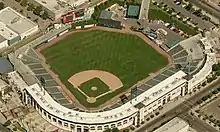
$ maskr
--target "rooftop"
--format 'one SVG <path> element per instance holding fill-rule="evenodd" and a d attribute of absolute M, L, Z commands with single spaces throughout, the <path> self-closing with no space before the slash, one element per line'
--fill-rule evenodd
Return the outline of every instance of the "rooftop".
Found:
<path fill-rule="evenodd" d="M 1 40 L 0 38 L 1 42 L 6 39 L 9 40 L 10 40 L 18 36 L 18 34 L 6 26 L 4 23 L 0 22 L 0 30 Z"/>
<path fill-rule="evenodd" d="M 167 123 L 156 130 L 153 132 L 181 132 L 179 131 L 184 132 L 188 132 L 189 126 L 189 124 L 180 118 L 177 117 L 173 119 Z M 183 130 L 187 130 L 188 131 L 183 131 Z"/>
<path fill-rule="evenodd" d="M 0 36 L 0 43 L 6 41 L 4 40 L 8 40 L 6 38 L 1 35 Z"/>
<path fill-rule="evenodd" d="M 102 10 L 99 18 L 102 19 L 111 19 L 113 15 L 113 12 L 108 11 L 106 10 Z"/>
<path fill-rule="evenodd" d="M 20 14 L 13 9 L 9 7 L 7 7 L 1 10 L 0 11 L 0 21 L 6 25 L 8 27 L 17 33 L 20 34 L 24 33 L 29 30 L 38 25 L 36 25 L 36 24 Z"/>
<path fill-rule="evenodd" d="M 129 5 L 128 8 L 127 16 L 134 17 L 138 17 L 139 16 L 140 6 L 136 5 Z"/>
<path fill-rule="evenodd" d="M 38 3 L 42 5 L 52 12 L 56 14 L 63 13 L 65 13 L 73 9 L 73 7 L 75 7 L 82 4 L 86 1 L 88 0 L 42 0 L 44 1 L 40 0 L 34 0 Z"/>
<path fill-rule="evenodd" d="M 201 59 L 203 58 L 203 51 L 200 46 L 198 42 L 199 42 L 202 37 L 199 33 L 198 35 L 196 35 L 180 42 L 179 44 L 187 51 L 190 56 L 192 56 L 193 61 L 194 60 Z"/>
<path fill-rule="evenodd" d="M 0 72 L 1 74 L 5 74 L 13 71 L 13 66 L 12 65 L 7 58 L 3 57 L 1 57 L 0 60 Z"/>

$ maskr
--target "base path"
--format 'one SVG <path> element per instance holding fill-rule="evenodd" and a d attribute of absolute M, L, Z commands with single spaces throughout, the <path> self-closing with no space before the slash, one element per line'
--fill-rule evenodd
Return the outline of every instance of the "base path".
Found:
<path fill-rule="evenodd" d="M 99 70 L 89 70 L 81 72 L 80 72 L 74 75 L 67 80 L 76 88 L 80 87 L 80 85 L 94 78 L 98 78 L 103 81 L 107 86 L 108 84 L 108 86 L 111 91 L 115 91 L 117 89 L 122 87 L 123 85 L 123 84 L 119 78 L 112 74 L 111 73 Z"/>

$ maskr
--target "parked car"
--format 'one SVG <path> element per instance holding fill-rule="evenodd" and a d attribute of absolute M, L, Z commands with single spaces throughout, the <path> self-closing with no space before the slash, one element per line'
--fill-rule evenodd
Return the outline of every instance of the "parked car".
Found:
<path fill-rule="evenodd" d="M 174 0 L 174 2 L 176 5 L 180 5 L 181 3 L 182 2 L 178 0 Z"/>

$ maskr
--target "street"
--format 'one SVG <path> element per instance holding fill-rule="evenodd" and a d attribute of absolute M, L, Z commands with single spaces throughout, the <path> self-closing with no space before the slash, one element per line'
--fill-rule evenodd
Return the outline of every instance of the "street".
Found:
<path fill-rule="evenodd" d="M 204 89 L 195 95 L 189 98 L 188 99 L 177 106 L 170 111 L 169 111 L 163 116 L 154 120 L 148 124 L 144 126 L 140 129 L 139 128 L 138 132 L 142 132 L 148 130 L 148 132 L 150 132 L 154 130 L 154 128 L 160 126 L 161 124 L 162 123 L 171 119 L 177 116 L 181 118 L 183 118 L 187 121 L 188 121 L 192 128 L 193 128 L 199 132 L 218 132 L 218 131 L 207 124 L 199 119 L 195 118 L 188 114 L 188 113 L 192 107 L 193 106 L 197 105 L 197 101 L 201 99 L 203 96 L 207 95 L 210 91 L 219 87 L 220 87 L 220 80 L 219 80 L 215 82 L 208 87 Z M 163 117 L 165 118 L 162 118 Z"/>
<path fill-rule="evenodd" d="M 204 2 L 202 2 L 198 0 L 187 0 L 192 3 L 196 6 L 206 11 L 216 17 L 220 19 L 220 11 L 216 9 L 211 7 L 203 1 Z"/>
<path fill-rule="evenodd" d="M 142 19 L 140 20 L 145 19 L 149 19 L 147 18 L 148 14 L 148 10 L 150 3 L 150 1 L 148 0 L 142 0 L 142 2 L 140 12 L 139 19 Z"/>
<path fill-rule="evenodd" d="M 212 23 L 208 21 L 202 20 L 203 19 L 194 15 L 190 12 L 188 11 L 180 5 L 176 5 L 173 1 L 174 0 L 165 0 L 167 1 L 161 0 L 155 0 L 159 2 L 163 2 L 165 3 L 170 7 L 174 9 L 175 9 L 176 12 L 179 12 L 186 17 L 187 17 L 191 18 L 194 23 L 198 23 L 198 24 L 197 26 L 202 29 L 206 28 L 207 29 L 208 29 L 214 26 L 214 24 L 212 24 Z M 193 0 L 191 1 L 196 1 L 194 0 Z"/>

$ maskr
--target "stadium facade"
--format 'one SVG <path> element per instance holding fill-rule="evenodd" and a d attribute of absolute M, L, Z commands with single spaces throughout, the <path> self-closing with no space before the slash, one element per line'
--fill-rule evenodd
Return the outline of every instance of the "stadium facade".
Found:
<path fill-rule="evenodd" d="M 41 61 L 33 48 L 28 48 L 24 51 L 15 55 L 19 57 L 11 57 L 11 59 L 17 58 L 16 61 L 12 61 L 16 70 L 8 74 L 9 78 L 20 88 L 22 94 L 21 97 L 24 103 L 29 107 L 33 107 L 45 120 L 58 127 L 65 130 L 75 132 L 101 132 L 109 128 L 117 127 L 118 129 L 122 129 L 132 125 L 137 125 L 144 121 L 147 115 L 165 104 L 169 101 L 192 92 L 195 88 L 200 87 L 203 83 L 207 81 L 207 77 L 212 73 L 212 65 L 217 63 L 214 51 L 212 45 L 218 42 L 214 41 L 212 33 L 218 33 L 218 29 L 213 29 L 213 32 L 209 32 L 208 31 L 206 37 L 199 34 L 181 42 L 167 51 L 169 55 L 173 57 L 173 65 L 164 70 L 160 74 L 153 77 L 152 79 L 138 83 L 136 94 L 138 95 L 132 98 L 132 95 L 128 95 L 128 101 L 124 103 L 118 102 L 111 106 L 102 110 L 95 111 L 83 110 L 76 107 L 72 102 L 65 98 L 63 94 L 59 91 L 59 87 L 50 75 L 44 68 Z M 42 85 L 41 79 L 43 76 L 46 82 Z"/>

